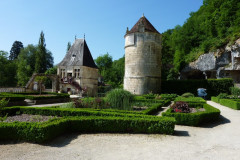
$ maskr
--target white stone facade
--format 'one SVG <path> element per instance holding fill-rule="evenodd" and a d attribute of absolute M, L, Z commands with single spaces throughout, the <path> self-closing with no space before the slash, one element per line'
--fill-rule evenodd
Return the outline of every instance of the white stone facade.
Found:
<path fill-rule="evenodd" d="M 72 79 L 70 80 L 77 82 L 78 85 L 81 86 L 82 89 L 87 89 L 87 94 L 90 96 L 94 96 L 97 94 L 98 88 L 98 69 L 84 66 L 59 66 L 58 69 L 57 73 L 61 79 L 60 88 L 61 91 L 64 92 L 72 92 L 72 94 L 74 94 L 78 93 L 78 90 L 70 83 L 64 83 L 64 81 L 68 80 L 68 82 L 70 77 Z"/>
<path fill-rule="evenodd" d="M 139 95 L 146 94 L 150 92 L 156 93 L 160 93 L 161 89 L 161 34 L 152 32 L 146 32 L 142 28 L 138 32 L 130 33 L 125 35 L 125 66 L 124 85 L 124 89 L 129 91 L 134 94 Z"/>

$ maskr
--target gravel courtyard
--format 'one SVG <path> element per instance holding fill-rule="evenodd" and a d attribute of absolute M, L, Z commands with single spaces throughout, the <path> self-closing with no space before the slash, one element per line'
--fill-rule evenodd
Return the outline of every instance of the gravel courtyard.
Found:
<path fill-rule="evenodd" d="M 176 131 L 174 136 L 163 135 L 129 134 L 72 134 L 59 137 L 47 144 L 41 145 L 29 143 L 5 143 L 0 145 L 0 159 L 3 160 L 80 160 L 102 160 L 106 159 L 113 160 L 148 160 L 152 159 L 154 160 L 158 159 L 167 160 L 165 159 L 174 160 L 191 160 L 195 159 L 204 160 L 240 160 L 240 111 L 233 110 L 210 101 L 208 101 L 209 104 L 221 110 L 221 118 L 219 122 L 201 127 L 189 127 L 176 125 Z"/>

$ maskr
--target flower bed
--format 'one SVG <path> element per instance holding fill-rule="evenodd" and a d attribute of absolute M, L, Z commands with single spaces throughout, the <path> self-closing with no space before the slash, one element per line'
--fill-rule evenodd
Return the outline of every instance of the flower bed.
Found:
<path fill-rule="evenodd" d="M 218 119 L 220 115 L 220 110 L 213 107 L 207 104 L 203 104 L 203 108 L 206 110 L 204 111 L 192 113 L 181 113 L 173 112 L 173 110 L 172 109 L 168 109 L 167 111 L 162 114 L 165 117 L 174 117 L 176 120 L 176 124 L 182 125 L 193 126 L 198 126 L 203 123 L 210 122 L 214 121 Z"/>

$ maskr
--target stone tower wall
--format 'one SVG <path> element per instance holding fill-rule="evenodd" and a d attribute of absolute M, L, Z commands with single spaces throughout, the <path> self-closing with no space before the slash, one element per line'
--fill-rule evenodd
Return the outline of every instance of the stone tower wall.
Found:
<path fill-rule="evenodd" d="M 134 32 L 136 33 L 127 34 L 125 37 L 125 68 L 124 85 L 124 89 L 129 91 L 134 94 L 140 95 L 142 94 L 146 94 L 150 92 L 156 93 L 160 93 L 161 87 L 161 34 L 149 32 Z"/>

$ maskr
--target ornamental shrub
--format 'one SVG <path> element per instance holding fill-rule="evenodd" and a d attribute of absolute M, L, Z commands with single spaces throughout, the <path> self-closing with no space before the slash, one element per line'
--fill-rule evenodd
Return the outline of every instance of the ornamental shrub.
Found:
<path fill-rule="evenodd" d="M 216 97 L 219 99 L 228 99 L 228 94 L 226 93 L 221 93 Z"/>
<path fill-rule="evenodd" d="M 185 93 L 180 96 L 187 98 L 192 97 L 194 97 L 194 94 L 193 94 L 189 92 Z"/>
<path fill-rule="evenodd" d="M 2 98 L 0 101 L 0 110 L 4 107 L 6 107 L 9 101 L 7 100 L 5 99 L 7 98 Z"/>
<path fill-rule="evenodd" d="M 230 87 L 231 96 L 232 95 L 236 97 L 239 97 L 240 95 L 240 88 L 234 87 Z"/>
<path fill-rule="evenodd" d="M 133 100 L 134 96 L 128 91 L 121 89 L 114 89 L 110 91 L 109 91 L 106 96 L 106 101 L 110 103 L 111 108 L 123 109 L 127 110 L 131 110 L 131 103 Z"/>
<path fill-rule="evenodd" d="M 58 107 L 60 108 L 75 108 L 75 106 L 73 102 L 68 102 L 70 103 L 63 104 Z"/>
<path fill-rule="evenodd" d="M 155 99 L 168 100 L 172 101 L 177 97 L 179 96 L 176 94 L 160 94 L 161 95 L 157 95 L 155 98 Z"/>

